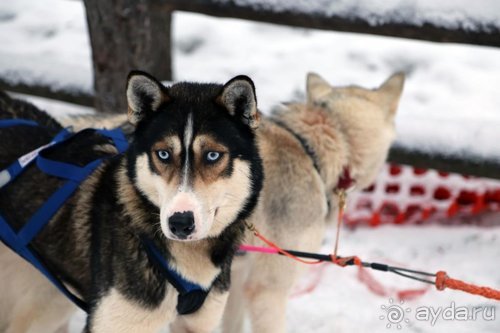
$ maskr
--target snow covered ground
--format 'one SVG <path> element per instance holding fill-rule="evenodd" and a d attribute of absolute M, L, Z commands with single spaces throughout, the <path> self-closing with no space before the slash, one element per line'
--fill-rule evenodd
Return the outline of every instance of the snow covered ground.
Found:
<path fill-rule="evenodd" d="M 397 120 L 398 143 L 410 147 L 452 154 L 467 154 L 479 157 L 494 156 L 500 159 L 500 49 L 455 45 L 445 45 L 352 34 L 304 30 L 226 19 L 216 19 L 193 14 L 179 13 L 174 16 L 174 67 L 176 80 L 224 81 L 240 73 L 250 75 L 256 83 L 260 106 L 265 113 L 277 102 L 303 98 L 305 73 L 315 70 L 334 84 L 342 85 L 354 83 L 374 88 L 395 70 L 407 71 L 408 79 Z M 79 90 L 91 91 L 91 63 L 83 7 L 80 1 L 47 0 L 39 1 L 0 1 L 0 76 L 30 82 L 41 82 L 57 86 L 67 86 Z M 355 254 L 368 261 L 384 262 L 432 272 L 442 269 L 454 277 L 489 286 L 500 288 L 500 227 L 432 226 L 387 226 L 342 231 L 341 254 L 348 255 Z M 382 306 L 390 306 L 389 299 L 397 289 L 423 287 L 418 283 L 384 273 L 372 274 L 390 290 L 389 295 L 383 297 L 375 295 L 357 280 L 356 269 L 326 265 L 320 275 L 317 268 L 305 276 L 304 285 L 318 275 L 322 278 L 313 293 L 291 297 L 288 314 L 289 332 L 382 332 L 399 331 L 396 324 L 387 329 L 388 320 Z M 401 332 L 427 333 L 448 332 L 500 332 L 500 303 L 452 291 L 439 292 L 431 289 L 422 297 L 405 303 L 402 307 L 411 309 L 406 314 L 409 324 L 402 322 Z M 451 306 L 453 301 L 454 307 L 484 307 L 475 320 L 444 319 L 440 316 L 434 324 L 415 318 L 416 311 L 425 307 L 438 311 Z M 93 110 L 32 97 L 34 103 L 58 116 Z M 497 1 L 479 1 L 466 11 L 479 15 L 485 20 L 498 20 L 499 13 Z M 71 323 L 71 332 L 80 332 L 84 316 L 80 312 Z M 463 6 L 471 6 L 468 2 L 439 1 L 448 5 L 457 3 Z M 323 252 L 331 250 L 331 234 L 329 234 Z M 419 7 L 415 2 L 401 0 L 400 4 Z M 438 6 L 436 1 L 425 1 L 426 6 Z M 383 2 L 371 2 L 370 8 Z M 357 0 L 353 6 L 363 3 Z"/>
<path fill-rule="evenodd" d="M 45 0 L 41 1 L 16 0 L 16 1 L 0 1 L 0 41 L 2 46 L 0 52 L 0 76 L 13 82 L 39 83 L 58 88 L 64 87 L 71 90 L 91 92 L 92 75 L 89 42 L 83 5 L 81 1 Z"/>
<path fill-rule="evenodd" d="M 381 297 L 374 294 L 358 281 L 356 269 L 334 267 L 330 265 L 325 270 L 318 288 L 313 293 L 291 299 L 288 315 L 290 326 L 289 332 L 314 332 L 319 333 L 348 332 L 388 332 L 392 331 L 411 332 L 454 332 L 458 333 L 481 332 L 500 332 L 500 303 L 491 301 L 449 290 L 439 292 L 431 287 L 423 297 L 405 302 L 403 308 L 412 310 L 405 315 L 410 324 L 400 323 L 403 329 L 397 330 L 397 324 L 387 329 L 388 320 L 379 318 L 385 315 L 382 305 L 389 306 L 391 296 Z M 352 231 L 344 230 L 341 244 L 342 252 L 347 255 L 357 254 L 362 258 L 369 261 L 383 262 L 433 272 L 444 270 L 455 277 L 477 283 L 496 287 L 500 286 L 500 270 L 497 263 L 500 252 L 500 229 L 481 229 L 470 227 L 449 227 L 385 226 L 372 229 L 363 228 Z M 441 308 L 450 307 L 453 301 L 456 307 L 493 307 L 496 317 L 491 321 L 480 319 L 466 321 L 437 319 L 434 326 L 428 321 L 419 320 L 415 316 L 418 308 L 429 307 L 437 311 Z M 372 275 L 388 289 L 422 289 L 422 284 L 396 276 L 376 272 Z M 332 247 L 329 241 L 324 248 L 325 253 Z M 388 294 L 394 296 L 394 290 Z"/>

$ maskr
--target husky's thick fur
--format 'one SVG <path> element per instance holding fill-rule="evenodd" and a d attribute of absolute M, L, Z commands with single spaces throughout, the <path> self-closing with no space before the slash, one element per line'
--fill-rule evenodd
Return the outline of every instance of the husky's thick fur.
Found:
<path fill-rule="evenodd" d="M 171 322 L 175 332 L 211 332 L 219 322 L 228 293 L 231 259 L 244 233 L 241 221 L 250 215 L 257 201 L 263 178 L 255 133 L 259 119 L 253 82 L 245 76 L 236 77 L 224 85 L 210 84 L 179 83 L 166 88 L 146 73 L 133 72 L 127 82 L 128 118 L 135 128 L 129 150 L 122 156 L 105 162 L 87 179 L 36 238 L 32 245 L 69 288 L 91 305 L 85 332 L 154 332 Z M 0 243 L 0 333 L 50 333 L 62 326 L 74 310 L 70 302 L 22 259 Z M 0 170 L 25 153 L 48 143 L 62 126 L 34 107 L 0 94 L 0 119 L 23 118 L 38 121 L 43 127 L 19 126 L 0 130 Z M 32 166 L 13 182 L 0 190 L 0 213 L 17 230 L 63 182 L 40 172 Z M 150 261 L 141 242 L 141 237 L 146 237 L 154 243 L 173 269 L 190 281 L 210 290 L 203 307 L 193 314 L 178 316 L 176 309 L 178 292 L 165 279 L 156 265 Z M 95 134 L 78 135 L 51 153 L 50 158 L 82 165 L 113 150 L 107 139 Z"/>
<path fill-rule="evenodd" d="M 307 80 L 307 104 L 289 104 L 275 112 L 268 118 L 264 118 L 257 132 L 260 150 L 264 165 L 265 180 L 259 203 L 249 222 L 253 223 L 261 233 L 284 248 L 314 252 L 319 250 L 327 224 L 336 216 L 337 206 L 336 190 L 339 180 L 347 170 L 357 189 L 362 189 L 372 183 L 387 155 L 389 147 L 395 136 L 394 118 L 405 78 L 402 74 L 393 75 L 379 89 L 369 90 L 354 86 L 338 88 L 332 87 L 317 74 L 309 74 Z M 233 276 L 229 300 L 224 320 L 224 333 L 241 333 L 244 305 L 249 309 L 253 333 L 284 333 L 287 298 L 302 266 L 288 258 L 264 254 L 248 254 L 233 261 Z M 260 246 L 264 244 L 247 232 L 245 241 Z"/>

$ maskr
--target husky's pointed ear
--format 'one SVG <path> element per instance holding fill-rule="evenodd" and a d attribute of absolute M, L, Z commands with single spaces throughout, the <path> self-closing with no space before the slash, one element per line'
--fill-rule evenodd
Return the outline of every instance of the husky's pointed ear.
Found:
<path fill-rule="evenodd" d="M 260 115 L 257 108 L 257 103 L 254 82 L 248 77 L 243 75 L 239 75 L 230 80 L 224 85 L 220 94 L 217 98 L 217 102 L 225 107 L 231 115 L 238 118 L 252 129 L 256 129 L 259 125 Z"/>
<path fill-rule="evenodd" d="M 404 72 L 399 72 L 394 74 L 390 77 L 376 90 L 380 97 L 382 101 L 388 109 L 390 115 L 394 115 L 396 112 L 400 97 L 404 86 L 405 76 Z"/>
<path fill-rule="evenodd" d="M 307 74 L 306 84 L 307 96 L 307 104 L 312 105 L 332 89 L 331 85 L 319 75 L 311 72 Z"/>
<path fill-rule="evenodd" d="M 149 113 L 157 110 L 162 103 L 168 100 L 166 89 L 159 81 L 149 74 L 141 71 L 131 71 L 128 76 L 126 90 L 128 106 L 128 119 L 131 124 L 135 125 Z"/>

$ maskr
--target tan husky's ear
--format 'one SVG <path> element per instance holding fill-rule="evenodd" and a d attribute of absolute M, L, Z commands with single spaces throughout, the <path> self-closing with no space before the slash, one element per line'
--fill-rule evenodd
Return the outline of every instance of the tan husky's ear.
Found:
<path fill-rule="evenodd" d="M 315 101 L 316 101 L 330 91 L 332 88 L 330 84 L 320 76 L 317 74 L 311 72 L 307 74 L 306 84 L 307 96 L 307 102 L 309 105 L 313 105 Z"/>
<path fill-rule="evenodd" d="M 224 85 L 220 94 L 215 101 L 225 107 L 228 111 L 230 115 L 236 117 L 241 121 L 252 129 L 258 128 L 260 117 L 257 107 L 257 102 L 254 83 L 250 78 L 244 75 L 239 75 L 230 80 Z"/>
<path fill-rule="evenodd" d="M 149 74 L 141 71 L 131 71 L 128 76 L 126 91 L 128 106 L 128 119 L 131 124 L 135 125 L 145 117 L 148 113 L 156 111 L 162 103 L 168 100 L 166 89 L 159 81 Z"/>
<path fill-rule="evenodd" d="M 404 86 L 405 76 L 404 72 L 399 72 L 394 74 L 383 83 L 377 90 L 378 94 L 379 93 L 383 103 L 385 104 L 389 111 L 391 115 L 394 115 L 396 112 L 400 97 Z"/>

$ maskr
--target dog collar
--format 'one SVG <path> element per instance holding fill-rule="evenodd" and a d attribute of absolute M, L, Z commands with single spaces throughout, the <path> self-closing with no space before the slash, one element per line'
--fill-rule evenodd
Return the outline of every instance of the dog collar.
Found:
<path fill-rule="evenodd" d="M 297 139 L 312 162 L 314 167 L 320 176 L 319 159 L 316 153 L 307 140 L 284 123 L 276 119 L 271 119 L 272 122 L 281 127 L 287 131 L 291 134 Z M 339 193 L 341 191 L 347 192 L 353 188 L 355 184 L 355 180 L 351 177 L 350 172 L 348 166 L 344 166 L 342 173 L 338 178 L 337 185 L 334 190 L 335 193 Z M 330 199 L 328 194 L 325 194 L 327 204 L 328 208 L 328 213 L 331 209 L 331 204 Z"/>
<path fill-rule="evenodd" d="M 304 150 L 311 160 L 316 171 L 321 175 L 319 165 L 319 159 L 316 153 L 312 147 L 305 138 L 301 136 L 301 135 L 294 131 L 287 125 L 281 121 L 280 121 L 276 119 L 271 119 L 272 123 L 273 122 L 280 127 L 281 127 L 287 131 L 295 137 L 299 142 Z"/>
<path fill-rule="evenodd" d="M 188 280 L 181 275 L 169 266 L 168 262 L 151 240 L 150 240 L 142 236 L 141 241 L 151 261 L 159 268 L 161 273 L 173 287 L 177 290 L 179 294 L 176 308 L 178 313 L 181 315 L 191 314 L 199 310 L 204 303 L 210 289 L 205 289 L 199 285 Z"/>

